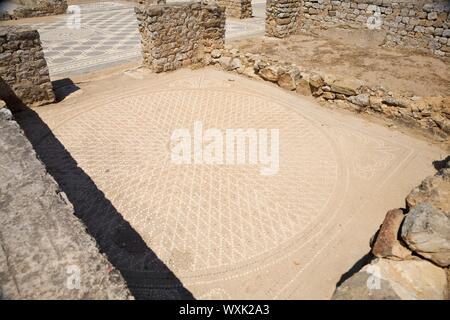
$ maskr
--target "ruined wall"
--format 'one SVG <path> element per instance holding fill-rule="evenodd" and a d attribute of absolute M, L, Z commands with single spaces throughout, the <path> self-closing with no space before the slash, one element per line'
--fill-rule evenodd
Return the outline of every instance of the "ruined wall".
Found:
<path fill-rule="evenodd" d="M 12 1 L 22 6 L 14 10 L 10 15 L 10 19 L 14 19 L 30 17 L 44 16 L 62 14 L 66 12 L 68 6 L 66 0 L 16 0 Z"/>
<path fill-rule="evenodd" d="M 266 25 L 265 30 L 266 36 L 276 37 L 283 38 L 298 31 L 299 16 L 301 7 L 301 0 L 267 0 L 266 7 Z"/>
<path fill-rule="evenodd" d="M 217 3 L 221 6 L 225 7 L 226 16 L 235 17 L 241 19 L 248 18 L 252 17 L 252 9 L 251 0 L 217 0 Z"/>
<path fill-rule="evenodd" d="M 216 48 L 222 48 L 224 43 L 225 25 L 225 16 L 223 8 L 216 4 L 188 3 L 173 3 L 175 4 L 144 6 L 140 6 L 135 8 L 141 36 L 143 59 L 144 64 L 156 72 L 169 71 L 198 62 L 202 59 L 204 52 L 209 52 Z"/>
<path fill-rule="evenodd" d="M 0 98 L 6 101 L 7 103 L 15 99 L 15 103 L 20 103 L 29 106 L 37 106 L 54 102 L 55 98 L 51 82 L 47 65 L 42 48 L 38 31 L 26 27 L 16 26 L 2 26 L 0 29 L 0 77 L 3 83 L 0 93 Z"/>
<path fill-rule="evenodd" d="M 301 29 L 307 30 L 313 27 L 322 26 L 350 25 L 364 28 L 384 30 L 388 32 L 386 45 L 398 45 L 423 48 L 427 49 L 438 55 L 450 57 L 450 1 L 446 0 L 409 1 L 404 0 L 309 0 L 303 0 L 300 17 Z"/>

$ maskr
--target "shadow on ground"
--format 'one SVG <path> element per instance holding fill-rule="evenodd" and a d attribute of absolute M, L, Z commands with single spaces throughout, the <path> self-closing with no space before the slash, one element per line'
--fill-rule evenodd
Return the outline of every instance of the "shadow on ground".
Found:
<path fill-rule="evenodd" d="M 374 258 L 370 250 L 369 252 L 357 261 L 347 272 L 343 274 L 339 280 L 336 285 L 336 287 L 340 287 L 339 286 L 353 275 L 358 272 Z"/>
<path fill-rule="evenodd" d="M 194 299 L 193 295 L 185 288 L 181 282 L 144 242 L 140 236 L 120 214 L 113 205 L 97 187 L 90 177 L 80 168 L 70 154 L 55 136 L 49 128 L 34 111 L 28 109 L 16 113 L 15 118 L 32 144 L 38 156 L 45 165 L 48 172 L 52 175 L 73 205 L 77 216 L 82 220 L 87 227 L 88 232 L 96 239 L 101 252 L 105 253 L 112 264 L 120 271 L 127 283 L 130 290 L 136 299 Z"/>

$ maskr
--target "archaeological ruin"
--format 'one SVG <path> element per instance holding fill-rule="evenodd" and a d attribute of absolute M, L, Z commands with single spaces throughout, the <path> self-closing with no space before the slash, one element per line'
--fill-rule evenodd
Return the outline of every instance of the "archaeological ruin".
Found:
<path fill-rule="evenodd" d="M 82 299 L 123 300 L 238 300 L 449 300 L 450 292 L 450 2 L 442 0 L 228 0 L 206 1 L 136 0 L 122 1 L 70 0 L 14 0 L 0 6 L 0 300 Z M 268 174 L 260 173 L 273 165 L 276 158 L 276 170 Z"/>
<path fill-rule="evenodd" d="M 46 16 L 64 14 L 68 6 L 66 0 L 7 0 L 5 6 L 11 8 L 11 10 L 6 10 L 0 13 L 0 20 L 18 19 L 31 17 Z"/>

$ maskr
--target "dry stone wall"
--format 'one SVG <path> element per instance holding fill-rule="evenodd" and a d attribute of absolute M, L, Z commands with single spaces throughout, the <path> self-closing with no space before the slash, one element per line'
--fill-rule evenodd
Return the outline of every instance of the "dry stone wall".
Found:
<path fill-rule="evenodd" d="M 298 27 L 301 5 L 301 0 L 267 0 L 266 7 L 266 24 L 265 31 L 267 36 L 283 38 L 298 31 Z"/>
<path fill-rule="evenodd" d="M 444 0 L 411 1 L 407 0 L 303 0 L 300 16 L 301 29 L 306 30 L 316 27 L 344 25 L 348 25 L 360 28 L 379 29 L 387 32 L 386 45 L 399 45 L 430 50 L 436 55 L 450 57 L 450 1 Z"/>
<path fill-rule="evenodd" d="M 0 163 L 8 170 L 0 170 L 0 299 L 133 299 L 122 276 L 99 250 L 94 239 L 87 234 L 85 225 L 75 216 L 74 208 L 53 178 L 47 172 L 44 165 L 37 157 L 31 144 L 24 135 L 11 113 L 0 99 Z"/>
<path fill-rule="evenodd" d="M 2 84 L 0 94 L 0 98 L 8 102 L 14 101 L 27 106 L 38 106 L 54 102 L 55 97 L 50 79 L 47 65 L 42 48 L 38 31 L 25 27 L 15 26 L 0 27 L 0 76 Z"/>
<path fill-rule="evenodd" d="M 5 14 L 2 18 L 3 20 L 12 19 L 16 19 L 30 17 L 44 16 L 62 14 L 66 12 L 68 6 L 66 0 L 14 0 L 13 2 L 17 3 L 20 6 L 12 12 Z"/>
<path fill-rule="evenodd" d="M 205 52 L 210 52 L 214 49 L 220 49 L 224 46 L 225 24 L 225 16 L 224 9 L 216 4 L 193 3 L 178 3 L 162 5 L 139 6 L 135 8 L 141 36 L 143 59 L 144 64 L 154 71 L 159 72 L 174 70 L 181 67 L 197 63 L 202 59 Z"/>
<path fill-rule="evenodd" d="M 243 19 L 252 17 L 252 7 L 251 0 L 217 0 L 217 3 L 221 6 L 226 7 L 225 12 L 227 16 Z"/>

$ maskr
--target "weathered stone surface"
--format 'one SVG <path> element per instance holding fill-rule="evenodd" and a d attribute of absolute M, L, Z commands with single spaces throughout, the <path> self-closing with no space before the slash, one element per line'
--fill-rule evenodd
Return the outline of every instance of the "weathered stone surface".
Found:
<path fill-rule="evenodd" d="M 221 57 L 217 59 L 217 61 L 222 68 L 226 70 L 230 70 L 231 57 L 222 56 Z"/>
<path fill-rule="evenodd" d="M 241 19 L 250 18 L 252 17 L 252 9 L 251 0 L 217 0 L 217 2 L 221 7 L 225 7 L 225 12 L 227 16 L 233 17 Z"/>
<path fill-rule="evenodd" d="M 17 19 L 21 18 L 43 16 L 63 14 L 65 13 L 68 7 L 66 0 L 14 0 L 15 3 L 20 5 L 11 12 L 8 11 L 9 19 Z"/>
<path fill-rule="evenodd" d="M 447 40 L 450 36 L 449 20 L 450 12 L 450 2 L 445 0 L 401 1 L 348 0 L 330 1 L 314 0 L 312 1 L 300 1 L 301 7 L 298 19 L 301 30 L 306 30 L 324 27 L 328 28 L 336 26 L 348 26 L 354 28 L 363 28 L 386 33 L 385 44 L 391 46 L 403 46 L 426 49 L 440 56 L 450 56 L 450 44 Z"/>
<path fill-rule="evenodd" d="M 335 95 L 333 92 L 329 92 L 330 91 L 326 92 L 323 92 L 322 97 L 327 100 L 331 100 L 335 99 L 336 96 Z"/>
<path fill-rule="evenodd" d="M 349 96 L 356 95 L 358 90 L 363 84 L 362 82 L 356 79 L 351 79 L 348 78 L 344 79 L 336 79 L 333 83 L 329 84 L 331 92 L 343 94 Z"/>
<path fill-rule="evenodd" d="M 236 58 L 232 58 L 230 62 L 230 69 L 233 70 L 237 70 L 241 72 L 243 71 L 243 67 L 242 62 L 239 58 L 235 57 Z"/>
<path fill-rule="evenodd" d="M 264 79 L 268 81 L 277 82 L 279 78 L 281 71 L 279 67 L 271 65 L 259 70 L 259 75 Z"/>
<path fill-rule="evenodd" d="M 372 252 L 376 257 L 382 258 L 386 258 L 396 260 L 402 260 L 411 257 L 411 251 L 404 246 L 399 240 L 400 228 L 404 218 L 403 211 L 398 209 L 388 211 L 376 238 L 373 245 Z"/>
<path fill-rule="evenodd" d="M 310 96 L 312 95 L 311 89 L 308 81 L 307 80 L 302 78 L 302 79 L 299 80 L 296 88 L 296 92 L 301 95 Z"/>
<path fill-rule="evenodd" d="M 405 102 L 399 99 L 397 99 L 393 97 L 387 97 L 382 99 L 382 103 L 387 104 L 385 105 L 392 106 L 401 107 L 403 108 L 407 106 Z"/>
<path fill-rule="evenodd" d="M 419 129 L 423 132 L 425 130 L 431 133 L 429 137 L 440 142 L 450 136 L 450 102 L 449 97 L 436 96 L 414 97 L 397 92 L 390 92 L 381 86 L 370 86 L 366 83 L 354 78 L 346 78 L 346 76 L 301 69 L 300 74 L 300 79 L 296 80 L 296 92 L 303 95 L 312 95 L 318 99 L 319 103 L 345 108 L 353 111 L 366 112 L 376 116 L 395 121 L 399 124 Z M 215 64 L 219 63 L 226 70 L 232 70 L 230 63 L 232 58 L 239 57 L 243 68 L 235 69 L 238 73 L 245 74 L 252 78 L 259 78 L 277 83 L 281 87 L 288 90 L 293 90 L 294 80 L 297 76 L 292 77 L 288 70 L 300 68 L 293 64 L 269 58 L 264 55 L 240 52 L 229 45 L 222 50 L 220 59 L 212 59 L 211 63 Z M 277 69 L 277 74 L 273 71 Z"/>
<path fill-rule="evenodd" d="M 295 90 L 297 87 L 298 82 L 301 78 L 301 75 L 300 70 L 296 67 L 292 67 L 294 68 L 290 68 L 287 72 L 281 74 L 278 80 L 278 85 L 283 88 L 289 90 Z"/>
<path fill-rule="evenodd" d="M 450 265 L 450 214 L 434 207 L 428 203 L 424 202 L 411 209 L 406 216 L 401 232 L 401 236 L 410 249 L 440 266 L 445 267 Z"/>
<path fill-rule="evenodd" d="M 0 98 L 11 104 L 21 104 L 34 107 L 54 102 L 55 97 L 50 79 L 47 65 L 42 48 L 38 31 L 26 27 L 16 26 L 0 26 Z"/>
<path fill-rule="evenodd" d="M 99 251 L 94 240 L 86 232 L 85 227 L 75 215 L 73 207 L 52 177 L 46 171 L 44 166 L 37 158 L 32 146 L 22 133 L 16 122 L 0 119 L 0 163 L 9 169 L 0 171 L 0 299 L 131 299 L 132 297 L 121 275 Z"/>
<path fill-rule="evenodd" d="M 215 59 L 216 59 L 220 58 L 222 54 L 221 55 L 221 51 L 217 49 L 213 49 L 211 52 L 211 57 Z"/>
<path fill-rule="evenodd" d="M 448 291 L 446 273 L 444 269 L 440 268 L 425 260 L 411 260 L 397 261 L 386 259 L 376 259 L 371 263 L 345 281 L 338 287 L 333 295 L 332 299 L 339 300 L 391 300 L 395 299 L 408 300 L 443 300 L 447 298 Z"/>
<path fill-rule="evenodd" d="M 6 103 L 2 100 L 0 100 L 0 121 L 3 120 L 10 120 L 13 118 L 12 114 L 10 110 L 6 108 Z"/>
<path fill-rule="evenodd" d="M 296 32 L 298 28 L 300 12 L 301 8 L 301 1 L 291 1 L 268 0 L 266 4 L 266 15 L 265 30 L 266 36 L 282 38 L 286 37 Z"/>

